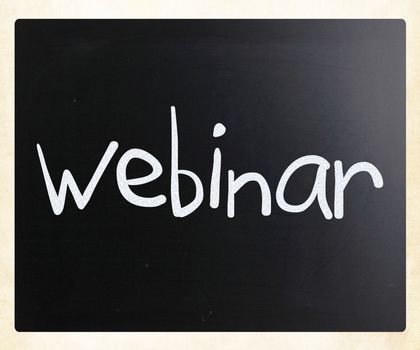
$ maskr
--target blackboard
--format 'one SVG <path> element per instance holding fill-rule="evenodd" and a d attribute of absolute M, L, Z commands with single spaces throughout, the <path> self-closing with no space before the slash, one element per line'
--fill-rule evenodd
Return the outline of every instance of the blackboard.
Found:
<path fill-rule="evenodd" d="M 402 331 L 405 327 L 405 22 L 399 20 L 17 20 L 15 28 L 15 324 L 17 331 Z M 53 194 L 59 190 L 64 170 L 64 180 L 71 182 L 70 172 L 81 193 L 77 200 L 70 190 L 58 200 Z M 307 163 L 290 172 L 287 184 L 281 181 L 297 160 Z M 355 173 L 340 192 L 340 188 L 350 168 Z M 306 209 L 299 206 L 315 194 Z"/>

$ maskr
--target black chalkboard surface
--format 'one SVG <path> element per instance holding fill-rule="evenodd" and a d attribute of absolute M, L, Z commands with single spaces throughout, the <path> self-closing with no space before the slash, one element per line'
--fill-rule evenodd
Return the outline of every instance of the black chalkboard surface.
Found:
<path fill-rule="evenodd" d="M 405 23 L 400 20 L 20 20 L 16 21 L 15 119 L 15 324 L 17 331 L 402 331 L 405 327 Z"/>

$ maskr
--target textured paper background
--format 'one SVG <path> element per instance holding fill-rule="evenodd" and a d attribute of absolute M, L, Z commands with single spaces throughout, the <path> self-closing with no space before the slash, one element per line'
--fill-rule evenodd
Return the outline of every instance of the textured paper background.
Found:
<path fill-rule="evenodd" d="M 334 0 L 328 1 L 280 1 L 254 0 L 243 1 L 215 0 L 206 2 L 190 0 L 167 1 L 113 0 L 74 0 L 70 1 L 56 0 L 0 0 L 0 349 L 6 349 L 165 349 L 211 349 L 215 348 L 232 349 L 413 349 L 420 349 L 420 277 L 420 237 L 419 226 L 420 202 L 416 199 L 420 192 L 420 99 L 416 97 L 420 90 L 420 72 L 417 66 L 420 62 L 420 2 L 415 0 L 399 1 Z M 19 333 L 14 330 L 14 208 L 14 150 L 14 56 L 14 21 L 18 18 L 404 18 L 407 24 L 407 206 L 407 330 L 400 333 Z"/>

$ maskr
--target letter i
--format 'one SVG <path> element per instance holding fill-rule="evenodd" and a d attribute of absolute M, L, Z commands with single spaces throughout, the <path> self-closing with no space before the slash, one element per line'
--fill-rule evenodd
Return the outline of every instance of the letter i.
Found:
<path fill-rule="evenodd" d="M 211 179 L 210 190 L 210 207 L 215 209 L 219 207 L 220 189 L 220 184 L 221 162 L 221 153 L 219 148 L 215 148 L 213 158 L 213 166 Z M 213 133 L 213 137 L 216 138 L 223 136 L 226 131 L 226 129 L 224 125 L 218 122 L 214 127 Z"/>

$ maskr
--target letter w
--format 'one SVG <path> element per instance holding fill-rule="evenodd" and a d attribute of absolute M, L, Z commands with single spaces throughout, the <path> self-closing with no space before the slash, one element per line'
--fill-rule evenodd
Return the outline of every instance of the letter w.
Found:
<path fill-rule="evenodd" d="M 58 194 L 56 192 L 49 173 L 41 146 L 37 143 L 37 150 L 47 190 L 53 211 L 55 215 L 59 215 L 62 213 L 65 203 L 67 188 L 68 187 L 74 198 L 77 207 L 81 210 L 87 205 L 102 175 L 118 147 L 118 142 L 112 141 L 108 146 L 92 177 L 83 194 L 80 191 L 70 171 L 66 169 L 63 172 L 62 178 Z"/>

